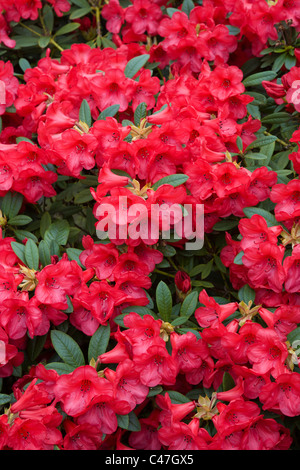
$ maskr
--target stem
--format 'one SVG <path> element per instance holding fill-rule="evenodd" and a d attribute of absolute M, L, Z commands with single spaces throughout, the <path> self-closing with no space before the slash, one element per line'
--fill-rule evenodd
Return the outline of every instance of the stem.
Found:
<path fill-rule="evenodd" d="M 177 272 L 178 270 L 178 268 L 171 257 L 167 257 L 167 259 L 174 268 Z"/>
<path fill-rule="evenodd" d="M 100 8 L 99 6 L 95 7 L 97 6 L 93 7 L 92 6 L 92 10 L 95 10 L 96 20 L 96 25 L 97 37 L 96 41 L 99 48 L 101 44 L 102 31 L 101 33 L 101 30 L 100 13 Z"/>
<path fill-rule="evenodd" d="M 52 38 L 50 38 L 50 43 L 51 43 L 61 52 L 65 50 Z"/>
<path fill-rule="evenodd" d="M 34 34 L 40 37 L 44 37 L 42 35 L 26 25 L 21 22 L 17 23 L 20 24 L 20 25 Z"/>
<path fill-rule="evenodd" d="M 21 22 L 19 22 L 20 25 L 34 34 L 40 37 L 44 37 L 44 36 L 34 30 Z M 61 53 L 64 50 L 51 36 L 50 40 L 50 44 L 51 42 Z"/>
<path fill-rule="evenodd" d="M 153 273 L 154 272 L 160 274 L 161 274 L 168 277 L 175 278 L 175 276 L 171 274 L 165 272 L 158 269 L 154 269 Z"/>
<path fill-rule="evenodd" d="M 291 145 L 291 144 L 284 141 L 278 138 L 277 139 L 276 141 L 285 147 L 289 148 Z M 266 131 L 265 130 L 264 135 L 269 136 L 273 135 L 272 134 Z"/>

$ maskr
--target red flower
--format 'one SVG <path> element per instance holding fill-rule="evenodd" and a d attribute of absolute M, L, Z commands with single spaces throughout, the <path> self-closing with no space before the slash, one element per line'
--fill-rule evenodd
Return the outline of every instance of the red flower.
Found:
<path fill-rule="evenodd" d="M 125 16 L 126 21 L 130 23 L 133 31 L 136 34 L 141 34 L 147 31 L 151 35 L 157 34 L 158 22 L 162 17 L 162 12 L 159 6 L 155 2 L 148 0 L 133 0 L 133 5 L 131 5 L 126 9 Z"/>
<path fill-rule="evenodd" d="M 241 83 L 243 79 L 243 75 L 241 71 L 238 67 L 234 66 L 217 66 L 211 76 L 211 81 L 210 88 L 214 96 L 218 99 L 222 101 L 226 100 L 230 97 L 243 93 L 245 90 L 244 85 Z"/>
<path fill-rule="evenodd" d="M 143 384 L 149 387 L 154 387 L 159 384 L 170 385 L 174 385 L 177 373 L 177 365 L 174 360 L 169 354 L 164 346 L 158 341 L 153 341 L 152 345 L 148 347 L 147 351 L 134 358 L 136 370 L 140 373 L 140 379 Z"/>
<path fill-rule="evenodd" d="M 287 345 L 280 340 L 275 330 L 263 328 L 258 330 L 256 333 L 256 342 L 250 345 L 247 351 L 247 355 L 250 362 L 252 364 L 253 370 L 261 374 L 269 372 L 275 377 L 279 374 L 288 355 Z"/>
<path fill-rule="evenodd" d="M 283 284 L 285 280 L 285 272 L 282 263 L 284 252 L 285 251 L 283 246 L 278 246 L 269 242 L 261 243 L 258 248 L 250 247 L 245 249 L 245 252 L 242 258 L 243 263 L 248 269 L 247 274 L 252 285 L 256 287 L 271 289 L 277 292 L 281 292 Z"/>
<path fill-rule="evenodd" d="M 60 402 L 65 412 L 70 416 L 76 417 L 85 412 L 88 408 L 92 406 L 94 400 L 97 399 L 98 395 L 106 395 L 111 389 L 111 385 L 106 379 L 99 377 L 96 370 L 90 366 L 82 366 L 75 369 L 72 373 L 63 375 L 58 378 L 54 387 L 54 390 L 56 401 Z"/>
<path fill-rule="evenodd" d="M 102 434 L 96 426 L 93 426 L 87 423 L 77 425 L 67 418 L 64 422 L 64 426 L 66 433 L 63 442 L 63 449 L 66 450 L 98 450 L 102 442 Z"/>
<path fill-rule="evenodd" d="M 252 422 L 260 413 L 260 409 L 258 405 L 254 402 L 246 401 L 241 398 L 231 401 L 227 406 L 221 402 L 217 404 L 218 411 L 219 409 L 219 414 L 213 417 L 213 422 L 219 436 L 222 437 L 228 436 L 233 433 L 247 428 Z"/>
<path fill-rule="evenodd" d="M 235 301 L 224 305 L 220 305 L 212 298 L 214 297 L 209 297 L 205 290 L 201 290 L 199 297 L 199 302 L 204 305 L 204 307 L 200 307 L 195 311 L 195 315 L 196 319 L 200 326 L 204 327 L 204 328 L 218 324 L 223 321 L 238 309 L 238 305 Z"/>
<path fill-rule="evenodd" d="M 300 412 L 300 379 L 298 373 L 284 373 L 277 376 L 274 381 L 270 381 L 263 386 L 258 397 L 263 404 L 263 409 L 266 410 L 270 409 L 276 411 L 280 411 L 283 415 L 293 417 L 298 416 Z"/>

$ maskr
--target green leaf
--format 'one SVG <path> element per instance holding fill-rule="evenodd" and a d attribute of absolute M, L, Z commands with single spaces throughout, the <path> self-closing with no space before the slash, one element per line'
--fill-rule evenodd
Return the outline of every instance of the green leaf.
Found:
<path fill-rule="evenodd" d="M 84 268 L 84 267 L 80 261 L 79 257 L 83 250 L 71 247 L 66 249 L 67 254 L 70 260 L 75 260 L 78 264 L 80 267 Z"/>
<path fill-rule="evenodd" d="M 23 241 L 25 238 L 29 238 L 33 240 L 36 244 L 38 241 L 38 239 L 33 233 L 26 230 L 18 229 L 14 229 L 14 234 L 17 239 L 23 242 Z"/>
<path fill-rule="evenodd" d="M 101 325 L 92 336 L 89 343 L 88 350 L 88 360 L 90 363 L 91 359 L 93 359 L 97 360 L 98 356 L 105 353 L 110 339 L 110 326 L 108 325 Z"/>
<path fill-rule="evenodd" d="M 74 198 L 74 203 L 77 204 L 83 204 L 92 200 L 93 200 L 93 197 L 91 193 L 90 188 L 86 188 L 88 189 L 85 189 L 76 194 L 76 195 Z"/>
<path fill-rule="evenodd" d="M 1 207 L 2 213 L 8 217 L 9 217 L 13 197 L 11 192 L 7 192 L 5 196 L 2 198 L 1 203 Z"/>
<path fill-rule="evenodd" d="M 39 267 L 39 250 L 37 246 L 32 239 L 28 239 L 26 243 L 24 252 L 26 263 L 27 266 L 31 269 L 33 269 L 37 271 Z"/>
<path fill-rule="evenodd" d="M 45 365 L 45 368 L 48 370 L 54 370 L 60 375 L 68 374 L 72 372 L 73 372 L 76 367 L 70 365 L 62 362 L 53 362 Z"/>
<path fill-rule="evenodd" d="M 266 210 L 258 207 L 248 207 L 243 209 L 244 214 L 249 218 L 256 214 L 261 215 L 266 221 L 268 226 L 270 227 L 274 226 L 279 225 L 279 223 L 276 219 L 275 216 Z"/>
<path fill-rule="evenodd" d="M 170 390 L 166 392 L 169 396 L 172 403 L 175 404 L 182 404 L 189 403 L 191 400 L 184 395 L 179 392 L 172 390 Z"/>
<path fill-rule="evenodd" d="M 174 187 L 180 186 L 180 185 L 185 183 L 188 179 L 189 178 L 187 175 L 181 174 L 175 174 L 173 175 L 169 175 L 158 180 L 152 187 L 153 190 L 157 190 L 161 185 L 166 184 L 172 185 Z"/>
<path fill-rule="evenodd" d="M 144 54 L 139 56 L 138 56 L 131 59 L 127 64 L 125 68 L 124 73 L 127 78 L 133 78 L 139 71 L 147 62 L 149 60 L 150 56 L 149 54 Z"/>
<path fill-rule="evenodd" d="M 117 48 L 116 44 L 112 41 L 106 37 L 103 36 L 101 39 L 102 44 L 103 48 L 112 48 L 116 50 Z"/>
<path fill-rule="evenodd" d="M 91 7 L 89 6 L 86 7 L 77 9 L 72 12 L 69 17 L 72 20 L 83 17 L 84 16 L 88 15 L 91 11 Z"/>
<path fill-rule="evenodd" d="M 242 258 L 244 254 L 244 252 L 242 251 L 238 253 L 235 257 L 233 263 L 234 261 L 234 264 L 240 265 L 244 264 L 242 262 Z"/>
<path fill-rule="evenodd" d="M 123 415 L 116 415 L 117 417 L 118 427 L 122 428 L 127 430 L 129 426 L 129 415 L 127 414 Z"/>
<path fill-rule="evenodd" d="M 245 155 L 246 160 L 247 159 L 254 160 L 267 160 L 268 157 L 262 153 L 256 152 L 251 152 Z"/>
<path fill-rule="evenodd" d="M 80 23 L 79 23 L 71 22 L 73 23 L 69 23 L 61 27 L 55 34 L 55 36 L 62 36 L 74 31 L 80 27 Z"/>
<path fill-rule="evenodd" d="M 141 425 L 134 411 L 132 411 L 128 414 L 129 420 L 127 430 L 133 432 L 139 432 L 141 429 Z"/>
<path fill-rule="evenodd" d="M 182 4 L 182 11 L 187 14 L 188 18 L 190 14 L 190 13 L 195 7 L 195 6 L 192 0 L 184 0 Z"/>
<path fill-rule="evenodd" d="M 225 25 L 228 29 L 230 34 L 231 35 L 235 36 L 240 34 L 240 28 L 237 27 L 232 25 L 227 24 Z"/>
<path fill-rule="evenodd" d="M 272 71 L 277 72 L 279 72 L 282 67 L 283 66 L 288 55 L 287 53 L 283 53 L 283 54 L 278 55 L 273 63 L 272 67 Z"/>
<path fill-rule="evenodd" d="M 50 249 L 48 244 L 45 240 L 41 240 L 39 244 L 39 256 L 42 266 L 44 267 L 51 264 L 51 258 Z"/>
<path fill-rule="evenodd" d="M 83 99 L 83 100 L 80 107 L 79 114 L 79 120 L 87 124 L 89 128 L 92 124 L 92 120 L 90 107 L 88 102 L 86 101 L 88 100 Z"/>
<path fill-rule="evenodd" d="M 162 281 L 160 281 L 157 287 L 156 292 L 156 301 L 158 310 L 160 315 L 163 320 L 167 322 L 170 321 L 172 310 L 172 295 L 170 290 L 168 286 Z"/>
<path fill-rule="evenodd" d="M 169 17 L 172 18 L 173 14 L 177 12 L 179 12 L 181 11 L 175 8 L 170 7 L 166 9 L 166 11 Z"/>
<path fill-rule="evenodd" d="M 53 222 L 46 231 L 44 235 L 44 240 L 48 243 L 50 248 L 50 242 L 53 241 L 57 243 L 59 245 L 64 245 L 67 243 L 69 235 L 70 229 L 69 223 L 65 220 L 59 220 L 61 221 Z"/>
<path fill-rule="evenodd" d="M 65 333 L 61 331 L 57 330 L 52 330 L 50 334 L 51 334 L 51 340 L 54 348 L 57 353 L 62 360 L 67 364 L 71 366 L 76 368 L 85 365 L 85 361 L 83 353 L 79 346 L 72 337 Z"/>
<path fill-rule="evenodd" d="M 215 224 L 213 228 L 215 230 L 220 231 L 224 231 L 229 230 L 237 226 L 239 221 L 237 220 L 227 219 L 223 219 Z"/>
<path fill-rule="evenodd" d="M 89 6 L 88 0 L 71 0 L 72 4 L 73 4 L 81 8 L 85 8 Z"/>
<path fill-rule="evenodd" d="M 242 84 L 243 83 L 245 87 L 259 85 L 264 81 L 270 81 L 275 79 L 277 75 L 277 73 L 273 71 L 266 71 L 264 72 L 259 72 L 249 76 L 243 80 Z"/>
<path fill-rule="evenodd" d="M 12 399 L 11 395 L 4 394 L 0 393 L 0 406 L 3 406 L 5 404 L 10 403 Z"/>
<path fill-rule="evenodd" d="M 287 335 L 287 339 L 292 346 L 293 347 L 292 343 L 295 341 L 299 341 L 300 343 L 300 327 L 298 327 L 293 330 Z"/>
<path fill-rule="evenodd" d="M 24 72 L 28 69 L 32 67 L 31 66 L 29 62 L 26 58 L 20 58 L 19 61 L 19 65 L 23 72 Z"/>
<path fill-rule="evenodd" d="M 180 311 L 180 316 L 183 316 L 188 318 L 192 315 L 193 315 L 196 309 L 198 301 L 198 297 L 199 297 L 198 291 L 192 291 L 191 293 L 187 295 L 182 303 Z"/>
<path fill-rule="evenodd" d="M 149 390 L 149 392 L 147 396 L 149 398 L 157 395 L 162 393 L 163 391 L 163 390 L 162 386 L 159 385 L 155 387 L 150 387 Z"/>
<path fill-rule="evenodd" d="M 253 148 L 259 148 L 263 146 L 265 146 L 277 140 L 277 136 L 271 135 L 269 136 L 262 136 L 258 138 L 250 144 L 248 146 L 246 150 L 247 151 Z"/>
<path fill-rule="evenodd" d="M 254 290 L 247 284 L 245 284 L 238 292 L 238 297 L 240 301 L 244 301 L 247 305 L 250 300 L 253 302 L 254 302 L 256 294 Z"/>
<path fill-rule="evenodd" d="M 52 33 L 53 28 L 54 24 L 54 14 L 53 9 L 50 5 L 46 4 L 43 8 L 43 15 L 44 23 L 49 33 Z"/>
<path fill-rule="evenodd" d="M 98 120 L 105 120 L 107 116 L 108 117 L 114 117 L 117 113 L 119 111 L 120 105 L 118 104 L 114 104 L 116 105 L 112 105 L 103 110 L 99 115 Z"/>
<path fill-rule="evenodd" d="M 32 339 L 28 339 L 26 350 L 28 354 L 30 361 L 33 362 L 37 359 L 40 353 L 42 352 L 47 338 L 47 334 L 46 334 L 42 336 L 36 336 Z"/>
<path fill-rule="evenodd" d="M 7 215 L 10 218 L 14 218 L 19 212 L 22 206 L 23 200 L 24 199 L 23 195 L 19 193 L 16 193 L 12 195 L 10 204 L 9 211 Z"/>
<path fill-rule="evenodd" d="M 24 215 L 16 215 L 8 220 L 8 224 L 10 225 L 17 226 L 21 226 L 29 224 L 32 220 L 32 218 L 28 216 Z"/>
<path fill-rule="evenodd" d="M 45 211 L 42 216 L 41 218 L 40 225 L 40 233 L 42 238 L 44 238 L 45 233 L 48 228 L 50 227 L 51 223 L 51 216 L 49 212 L 47 211 Z"/>
<path fill-rule="evenodd" d="M 39 46 L 43 49 L 43 48 L 47 47 L 50 41 L 50 37 L 48 36 L 42 36 L 44 37 L 40 37 L 38 41 Z"/>
<path fill-rule="evenodd" d="M 262 118 L 261 121 L 263 123 L 270 123 L 272 124 L 277 123 L 281 123 L 289 121 L 293 118 L 292 117 L 289 113 L 285 112 L 280 112 L 276 113 L 273 113 Z"/>
<path fill-rule="evenodd" d="M 235 387 L 235 383 L 231 375 L 227 372 L 225 372 L 223 376 L 222 387 L 223 385 L 223 391 L 227 391 L 230 390 Z"/>
<path fill-rule="evenodd" d="M 23 244 L 16 242 L 12 241 L 14 242 L 11 242 L 11 246 L 14 252 L 19 259 L 25 264 L 26 264 L 25 255 L 25 247 Z"/>
<path fill-rule="evenodd" d="M 141 102 L 137 107 L 135 110 L 134 115 L 134 124 L 139 127 L 141 120 L 145 118 L 147 114 L 147 104 L 143 102 Z"/>

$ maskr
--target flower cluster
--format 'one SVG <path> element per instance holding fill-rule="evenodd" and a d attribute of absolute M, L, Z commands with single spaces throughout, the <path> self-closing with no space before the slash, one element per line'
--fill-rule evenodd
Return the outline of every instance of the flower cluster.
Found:
<path fill-rule="evenodd" d="M 300 28 L 299 1 L 274 0 L 214 0 L 171 2 L 164 0 L 17 0 L 0 2 L 0 124 L 0 450 L 286 450 L 299 448 L 300 384 L 299 366 L 300 322 L 300 129 Z"/>

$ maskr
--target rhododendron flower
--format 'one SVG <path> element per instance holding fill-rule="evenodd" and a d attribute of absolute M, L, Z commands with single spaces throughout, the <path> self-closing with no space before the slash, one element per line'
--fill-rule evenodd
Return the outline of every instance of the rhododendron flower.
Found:
<path fill-rule="evenodd" d="M 169 354 L 164 346 L 157 340 L 153 340 L 152 345 L 148 347 L 146 351 L 138 356 L 134 359 L 136 369 L 140 374 L 140 379 L 143 384 L 149 387 L 154 387 L 160 383 L 167 385 L 172 385 L 176 382 L 177 366 L 174 360 Z"/>
<path fill-rule="evenodd" d="M 96 426 L 93 426 L 87 423 L 77 425 L 73 422 L 68 419 L 63 422 L 66 433 L 63 440 L 63 450 L 98 450 L 101 444 L 102 440 L 102 434 Z"/>
<path fill-rule="evenodd" d="M 285 416 L 289 416 L 291 417 L 299 415 L 299 408 L 300 404 L 299 397 L 299 387 L 300 383 L 298 374 L 285 373 L 277 376 L 274 382 L 270 381 L 263 386 L 260 392 L 259 397 L 263 405 L 263 409 L 280 410 Z"/>
<path fill-rule="evenodd" d="M 253 366 L 253 370 L 261 374 L 269 372 L 275 377 L 278 375 L 288 355 L 287 345 L 280 340 L 275 330 L 267 329 L 259 329 L 256 333 L 256 339 L 255 343 L 250 345 L 246 353 L 250 362 Z"/>
<path fill-rule="evenodd" d="M 209 445 L 213 439 L 205 428 L 199 428 L 199 421 L 196 417 L 188 424 L 181 422 L 177 422 L 170 426 L 161 427 L 158 432 L 159 439 L 163 445 L 168 446 L 168 450 L 209 450 Z"/>
<path fill-rule="evenodd" d="M 247 428 L 252 422 L 255 418 L 259 416 L 260 410 L 257 404 L 253 402 L 247 401 L 241 398 L 231 401 L 227 406 L 221 402 L 217 404 L 218 411 L 219 409 L 219 414 L 214 416 L 213 419 L 214 426 L 216 427 L 219 436 L 228 436 L 232 433 Z"/>
<path fill-rule="evenodd" d="M 54 389 L 56 400 L 60 402 L 63 408 L 68 415 L 75 417 L 85 412 L 93 404 L 93 400 L 99 395 L 106 395 L 111 389 L 109 382 L 103 378 L 99 377 L 95 369 L 90 366 L 82 366 L 77 368 L 70 374 L 60 376 L 57 380 Z"/>
<path fill-rule="evenodd" d="M 224 305 L 220 305 L 211 297 L 209 297 L 206 291 L 202 290 L 199 296 L 199 302 L 205 306 L 203 307 L 199 307 L 195 312 L 195 316 L 200 326 L 204 327 L 213 326 L 218 323 L 223 321 L 238 309 L 238 305 L 235 301 Z"/>
<path fill-rule="evenodd" d="M 251 283 L 252 284 L 257 287 L 272 289 L 276 292 L 281 292 L 283 284 L 285 280 L 285 272 L 282 263 L 284 252 L 284 246 L 278 246 L 269 242 L 265 242 L 260 244 L 258 249 L 253 247 L 247 247 L 242 258 L 244 264 L 248 269 L 247 274 Z"/>
<path fill-rule="evenodd" d="M 132 5 L 127 8 L 125 14 L 125 18 L 131 25 L 132 29 L 135 34 L 141 34 L 147 31 L 149 35 L 154 35 L 157 33 L 158 21 L 162 18 L 162 14 L 161 10 L 158 5 L 155 4 L 155 2 L 147 0 L 134 0 Z"/>

